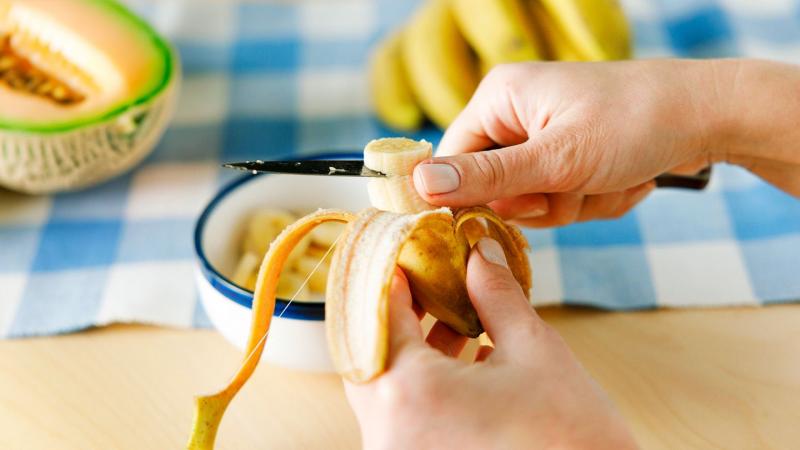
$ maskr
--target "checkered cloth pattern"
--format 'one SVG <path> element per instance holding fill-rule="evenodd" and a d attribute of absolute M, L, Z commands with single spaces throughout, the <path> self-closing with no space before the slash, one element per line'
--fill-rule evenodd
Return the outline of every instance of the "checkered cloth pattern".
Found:
<path fill-rule="evenodd" d="M 181 99 L 174 121 L 154 153 L 138 169 L 89 190 L 46 197 L 28 197 L 0 190 L 0 337 L 17 337 L 68 332 L 115 322 L 139 322 L 181 327 L 208 326 L 193 285 L 192 228 L 199 211 L 217 189 L 235 175 L 220 169 L 220 161 L 309 155 L 322 150 L 362 147 L 369 139 L 395 134 L 378 123 L 370 112 L 364 65 L 370 48 L 385 32 L 408 18 L 417 5 L 415 1 L 351 0 L 273 4 L 181 0 L 127 0 L 128 4 L 159 28 L 179 49 L 185 74 Z M 710 188 L 702 193 L 670 191 L 656 192 L 632 213 L 618 220 L 581 224 L 551 230 L 525 231 L 531 243 L 536 303 L 581 304 L 620 310 L 669 306 L 723 306 L 795 301 L 800 297 L 800 203 L 740 169 L 717 166 Z M 628 0 L 623 2 L 634 24 L 637 57 L 667 56 L 700 57 L 748 55 L 800 63 L 800 0 Z M 428 128 L 413 137 L 437 141 L 441 133 Z"/>

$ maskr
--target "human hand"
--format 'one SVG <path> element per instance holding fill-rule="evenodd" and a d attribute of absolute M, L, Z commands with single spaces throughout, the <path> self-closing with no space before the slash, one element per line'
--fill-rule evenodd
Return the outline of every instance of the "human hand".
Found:
<path fill-rule="evenodd" d="M 345 383 L 347 396 L 361 426 L 364 447 L 368 449 L 444 448 L 475 449 L 504 448 L 636 448 L 625 424 L 603 392 L 583 368 L 557 333 L 541 320 L 529 305 L 520 287 L 509 270 L 501 246 L 495 241 L 484 237 L 473 250 L 468 261 L 467 285 L 470 297 L 495 347 L 481 346 L 473 364 L 457 359 L 467 340 L 440 322 L 436 322 L 424 341 L 418 317 L 412 308 L 412 299 L 406 279 L 400 272 L 393 282 L 389 307 L 390 339 L 388 371 L 364 386 Z"/>
<path fill-rule="evenodd" d="M 731 161 L 753 169 L 753 152 L 770 146 L 768 136 L 785 141 L 773 146 L 797 149 L 797 127 L 785 118 L 787 110 L 798 112 L 796 95 L 781 103 L 776 95 L 799 82 L 796 67 L 753 61 L 644 60 L 607 63 L 523 63 L 496 67 L 482 82 L 469 104 L 443 135 L 436 159 L 419 164 L 414 173 L 415 186 L 426 201 L 436 205 L 461 206 L 487 203 L 504 218 L 526 226 L 556 226 L 584 220 L 621 217 L 654 188 L 653 178 L 665 172 L 692 174 L 715 161 Z M 755 172 L 794 194 L 790 181 L 800 179 L 785 163 L 769 164 L 762 161 L 773 157 L 762 152 Z M 794 188 L 800 195 L 800 180 Z"/>

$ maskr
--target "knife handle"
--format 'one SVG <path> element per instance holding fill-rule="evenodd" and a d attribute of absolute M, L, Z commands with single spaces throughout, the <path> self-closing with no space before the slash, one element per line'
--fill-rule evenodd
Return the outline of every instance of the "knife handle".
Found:
<path fill-rule="evenodd" d="M 709 183 L 712 171 L 710 166 L 693 175 L 685 175 L 665 174 L 655 177 L 656 187 L 661 188 L 677 188 L 695 190 L 704 190 Z"/>

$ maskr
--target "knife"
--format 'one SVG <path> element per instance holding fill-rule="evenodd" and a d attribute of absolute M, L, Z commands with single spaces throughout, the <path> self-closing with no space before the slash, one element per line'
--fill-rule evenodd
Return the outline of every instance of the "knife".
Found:
<path fill-rule="evenodd" d="M 223 164 L 223 167 L 245 171 L 255 174 L 264 172 L 269 173 L 275 173 L 305 175 L 372 177 L 385 177 L 386 174 L 365 167 L 363 160 L 337 160 L 282 160 L 278 161 L 260 160 L 237 162 Z M 679 188 L 695 190 L 703 190 L 710 181 L 711 168 L 707 167 L 694 175 L 663 174 L 655 178 L 656 186 L 660 188 Z"/>

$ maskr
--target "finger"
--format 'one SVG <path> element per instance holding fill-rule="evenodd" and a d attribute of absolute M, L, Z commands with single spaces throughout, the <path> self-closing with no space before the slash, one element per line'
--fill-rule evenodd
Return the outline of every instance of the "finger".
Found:
<path fill-rule="evenodd" d="M 489 238 L 481 238 L 473 249 L 469 257 L 466 280 L 468 293 L 472 302 L 487 333 L 498 349 L 509 348 L 525 349 L 529 344 L 530 333 L 541 327 L 541 321 L 531 307 L 519 284 L 509 269 L 503 250 L 499 243 Z"/>
<path fill-rule="evenodd" d="M 401 270 L 397 270 L 391 284 L 389 296 L 389 360 L 391 361 L 397 358 L 405 348 L 422 344 L 422 330 L 418 319 L 412 308 L 412 298 L 407 279 Z"/>
<path fill-rule="evenodd" d="M 613 193 L 590 195 L 585 197 L 580 213 L 576 220 L 579 221 L 585 221 L 603 218 L 609 218 L 613 217 L 626 197 L 626 192 L 611 192 Z"/>
<path fill-rule="evenodd" d="M 564 226 L 575 222 L 578 218 L 583 207 L 584 195 L 573 193 L 557 193 L 555 194 L 548 194 L 547 198 L 549 206 L 548 213 L 542 216 L 528 219 L 516 219 L 509 221 L 522 226 L 537 228 Z"/>
<path fill-rule="evenodd" d="M 515 219 L 527 219 L 540 217 L 546 214 L 549 210 L 548 198 L 545 194 L 526 194 L 514 197 L 496 200 L 488 204 L 500 217 L 506 220 Z"/>
<path fill-rule="evenodd" d="M 412 300 L 412 308 L 414 312 L 418 319 L 418 320 L 422 320 L 425 316 L 426 312 L 423 307 L 416 302 Z"/>
<path fill-rule="evenodd" d="M 475 362 L 482 362 L 486 360 L 492 353 L 494 349 L 492 346 L 486 345 L 481 345 L 478 349 L 475 356 Z"/>
<path fill-rule="evenodd" d="M 648 182 L 627 190 L 623 199 L 617 210 L 613 213 L 612 217 L 621 217 L 624 215 L 645 198 L 657 187 L 654 181 Z"/>
<path fill-rule="evenodd" d="M 432 347 L 451 357 L 458 357 L 466 344 L 468 338 L 454 331 L 443 322 L 437 320 L 427 336 L 426 343 Z"/>
<path fill-rule="evenodd" d="M 707 156 L 702 156 L 679 165 L 669 170 L 669 173 L 681 175 L 694 175 L 706 168 L 711 164 Z"/>
<path fill-rule="evenodd" d="M 458 206 L 469 206 L 487 203 L 497 199 L 538 192 L 563 192 L 570 191 L 583 184 L 593 172 L 588 172 L 582 168 L 587 158 L 577 158 L 574 145 L 568 144 L 573 134 L 554 126 L 538 132 L 535 138 L 520 144 L 497 149 L 433 158 L 417 165 L 413 172 L 414 184 L 419 194 L 429 203 L 437 205 Z M 558 136 L 566 134 L 567 138 Z"/>
<path fill-rule="evenodd" d="M 514 105 L 511 100 L 513 95 L 507 95 L 508 84 L 500 81 L 496 69 L 482 80 L 472 97 L 466 106 L 446 130 L 439 144 L 437 151 L 437 156 L 448 156 L 465 153 L 475 152 L 498 146 L 505 147 L 522 143 L 527 140 L 528 132 L 522 125 Z"/>

